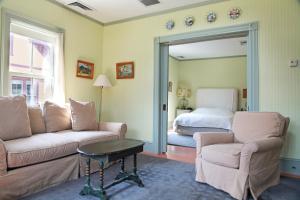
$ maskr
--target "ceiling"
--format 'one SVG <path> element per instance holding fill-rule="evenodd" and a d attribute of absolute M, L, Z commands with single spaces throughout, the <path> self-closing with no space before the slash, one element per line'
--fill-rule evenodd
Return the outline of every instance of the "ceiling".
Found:
<path fill-rule="evenodd" d="M 130 19 L 138 17 L 156 14 L 173 10 L 202 5 L 212 3 L 214 3 L 225 0 L 157 0 L 161 3 L 148 6 L 146 6 L 140 2 L 141 0 L 49 0 L 59 4 L 70 9 L 104 24 L 116 22 Z M 73 6 L 67 5 L 76 1 L 80 3 L 93 9 L 92 11 L 84 10 L 80 8 Z"/>
<path fill-rule="evenodd" d="M 210 58 L 227 57 L 238 56 L 242 56 L 246 55 L 247 46 L 245 42 L 242 46 L 240 42 L 244 42 L 248 39 L 245 37 L 240 37 L 238 38 L 221 39 L 217 40 L 205 41 L 194 43 L 185 44 L 177 45 L 170 46 L 169 50 L 169 54 L 173 57 L 179 60 L 184 60 L 199 59 Z"/>

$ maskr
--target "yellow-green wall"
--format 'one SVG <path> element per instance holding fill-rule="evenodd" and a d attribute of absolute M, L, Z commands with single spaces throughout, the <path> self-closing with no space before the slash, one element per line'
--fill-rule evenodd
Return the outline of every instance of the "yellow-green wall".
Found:
<path fill-rule="evenodd" d="M 300 77 L 300 68 L 289 68 L 287 65 L 290 58 L 300 58 L 300 4 L 298 0 L 231 0 L 219 3 L 183 10 L 165 14 L 107 26 L 104 27 L 103 34 L 103 72 L 109 75 L 110 79 L 113 80 L 114 87 L 106 90 L 104 93 L 104 119 L 116 121 L 124 121 L 128 122 L 128 137 L 152 141 L 153 127 L 153 109 L 154 61 L 154 38 L 160 36 L 169 35 L 187 32 L 254 22 L 259 22 L 259 101 L 261 111 L 277 111 L 291 118 L 291 124 L 289 130 L 289 134 L 284 152 L 284 156 L 290 158 L 300 158 L 300 95 L 299 91 Z M 135 63 L 135 78 L 132 80 L 115 80 L 115 63 L 132 59 Z M 227 15 L 229 8 L 238 7 L 242 9 L 242 13 L 241 17 L 235 20 L 229 19 Z M 205 15 L 212 10 L 218 14 L 218 20 L 214 23 L 207 23 L 205 20 Z M 186 15 L 193 15 L 196 19 L 195 24 L 191 27 L 185 27 L 183 20 Z M 175 20 L 176 24 L 175 28 L 170 31 L 164 28 L 165 24 L 170 19 Z"/>
<path fill-rule="evenodd" d="M 242 99 L 241 92 L 243 88 L 247 88 L 246 76 L 247 64 L 246 57 L 244 56 L 242 57 L 214 58 L 212 59 L 202 59 L 186 61 L 179 61 L 179 73 L 179 86 L 191 89 L 191 97 L 187 99 L 189 100 L 189 104 L 192 108 L 196 108 L 196 93 L 197 89 L 202 88 L 235 88 L 239 90 L 239 102 L 240 104 L 239 109 L 243 104 L 244 108 L 245 103 Z"/>
<path fill-rule="evenodd" d="M 169 91 L 168 94 L 168 123 L 169 127 L 172 127 L 172 123 L 174 120 L 176 116 L 177 99 L 177 94 L 176 96 L 178 86 L 179 76 L 179 61 L 175 59 L 170 56 L 169 59 L 169 82 L 172 82 L 172 91 Z"/>
<path fill-rule="evenodd" d="M 103 27 L 98 24 L 67 10 L 45 0 L 4 0 L 0 2 L 0 9 L 5 8 L 24 16 L 31 18 L 40 22 L 61 28 L 65 30 L 65 42 L 64 46 L 65 60 L 65 84 L 66 98 L 72 98 L 84 101 L 88 100 L 99 101 L 97 88 L 92 86 L 93 80 L 78 78 L 76 76 L 76 68 L 77 60 L 81 59 L 95 63 L 95 74 L 101 73 L 102 55 L 102 49 Z"/>

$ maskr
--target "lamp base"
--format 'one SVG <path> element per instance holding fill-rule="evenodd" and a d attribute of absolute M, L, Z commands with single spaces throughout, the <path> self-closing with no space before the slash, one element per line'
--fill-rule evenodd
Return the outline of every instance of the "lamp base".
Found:
<path fill-rule="evenodd" d="M 189 104 L 188 100 L 186 98 L 182 98 L 179 103 L 179 105 L 180 109 L 184 109 L 188 108 L 188 104 Z"/>

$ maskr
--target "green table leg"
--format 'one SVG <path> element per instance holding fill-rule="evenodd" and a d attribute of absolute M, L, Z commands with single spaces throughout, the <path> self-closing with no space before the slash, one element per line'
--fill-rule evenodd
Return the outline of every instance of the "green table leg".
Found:
<path fill-rule="evenodd" d="M 115 180 L 119 180 L 127 176 L 128 176 L 128 175 L 125 170 L 125 160 L 124 156 L 121 160 L 121 169 L 117 176 L 116 176 Z"/>
<path fill-rule="evenodd" d="M 99 161 L 100 168 L 99 172 L 100 180 L 100 189 L 96 192 L 98 192 L 98 194 L 94 196 L 98 196 L 101 200 L 106 200 L 109 198 L 106 195 L 106 193 L 104 187 L 104 163 L 103 161 Z"/>
<path fill-rule="evenodd" d="M 121 163 L 121 169 L 119 173 L 116 177 L 113 183 L 107 186 L 108 187 L 112 187 L 110 186 L 115 185 L 119 183 L 127 180 L 135 182 L 139 187 L 144 187 L 144 185 L 142 181 L 139 177 L 137 173 L 137 156 L 138 155 L 134 154 L 134 158 L 133 160 L 134 164 L 133 168 L 133 172 L 131 173 L 126 172 L 125 169 L 124 158 L 122 158 Z"/>
<path fill-rule="evenodd" d="M 90 158 L 87 158 L 86 161 L 85 176 L 85 183 L 84 187 L 80 193 L 80 195 L 87 195 L 91 193 L 92 187 L 91 189 L 90 178 Z"/>
<path fill-rule="evenodd" d="M 139 177 L 137 173 L 137 154 L 134 154 L 134 158 L 133 160 L 134 162 L 133 175 L 131 175 L 130 179 L 136 183 L 137 183 L 139 187 L 144 187 L 144 185 L 142 181 Z"/>
<path fill-rule="evenodd" d="M 100 200 L 108 200 L 108 198 L 104 189 L 104 163 L 103 161 L 99 161 L 100 169 L 99 173 L 100 177 L 100 188 L 98 189 L 96 189 L 91 186 L 90 180 L 90 160 L 89 157 L 86 161 L 86 169 L 85 174 L 86 178 L 84 187 L 80 193 L 80 195 L 92 195 L 98 197 L 99 197 Z"/>

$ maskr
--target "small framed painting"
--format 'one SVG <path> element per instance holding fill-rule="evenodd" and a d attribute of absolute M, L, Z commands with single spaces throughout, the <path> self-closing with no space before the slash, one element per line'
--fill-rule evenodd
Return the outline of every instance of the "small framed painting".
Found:
<path fill-rule="evenodd" d="M 116 66 L 116 79 L 133 79 L 134 77 L 134 62 L 123 62 L 121 63 L 117 63 Z"/>
<path fill-rule="evenodd" d="M 94 75 L 94 64 L 92 63 L 80 60 L 78 60 L 77 65 L 77 69 L 76 76 L 78 77 L 90 79 L 93 79 Z"/>
<path fill-rule="evenodd" d="M 169 81 L 168 84 L 168 92 L 172 92 L 172 89 L 173 85 L 172 81 Z"/>

